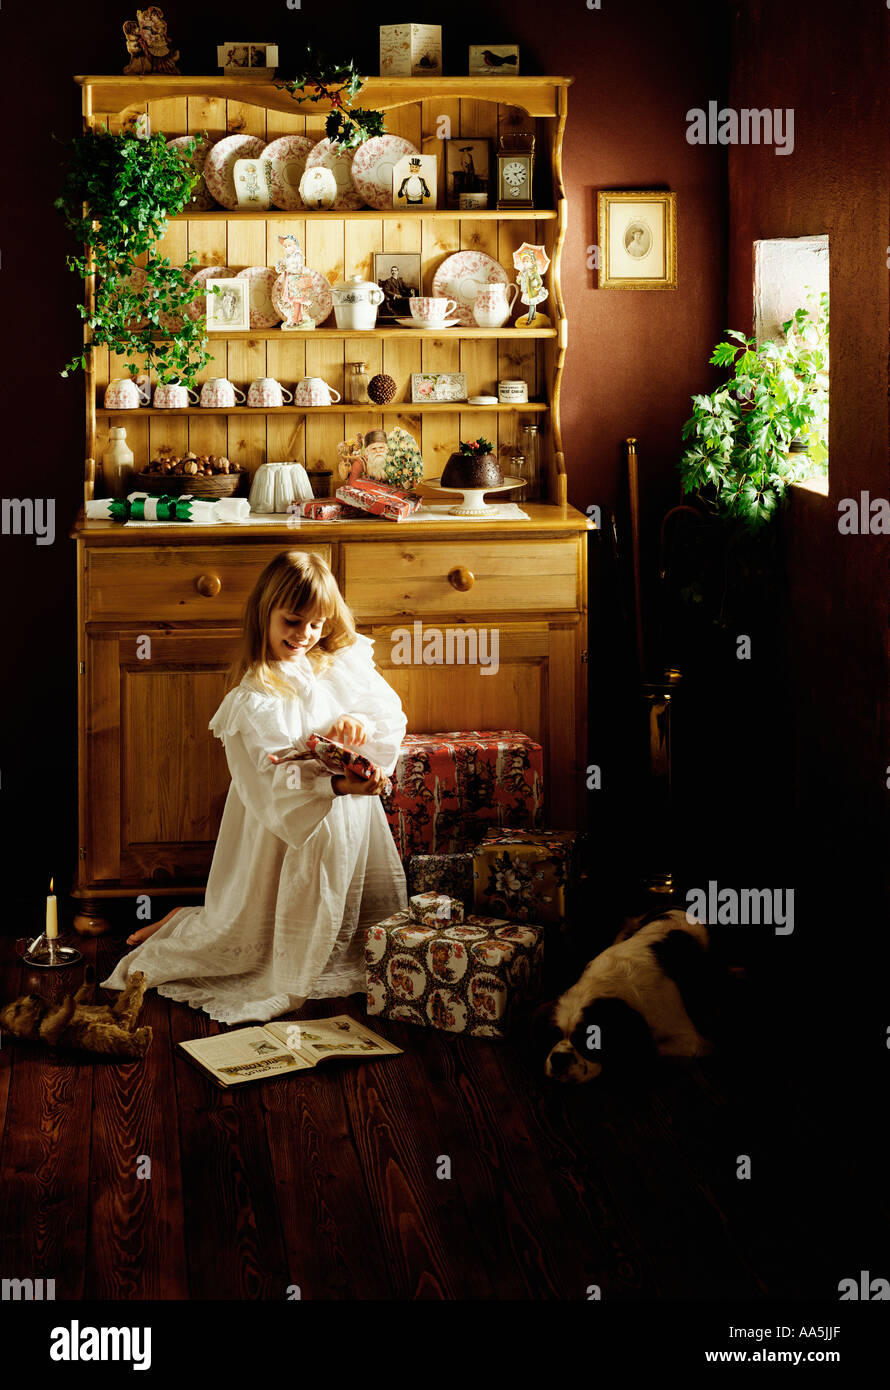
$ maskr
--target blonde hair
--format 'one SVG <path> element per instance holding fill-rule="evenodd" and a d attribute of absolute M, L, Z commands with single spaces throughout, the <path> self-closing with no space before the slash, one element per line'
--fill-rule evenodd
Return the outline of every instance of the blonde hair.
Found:
<path fill-rule="evenodd" d="M 266 567 L 259 576 L 245 606 L 241 647 L 228 675 L 227 689 L 233 689 L 248 672 L 261 688 L 272 694 L 293 695 L 293 688 L 276 672 L 277 660 L 270 656 L 268 642 L 271 615 L 275 609 L 282 608 L 290 612 L 303 612 L 308 618 L 324 618 L 322 636 L 308 654 L 308 660 L 321 672 L 330 665 L 334 652 L 355 643 L 356 635 L 354 621 L 327 563 L 316 554 L 292 550 L 280 552 Z"/>

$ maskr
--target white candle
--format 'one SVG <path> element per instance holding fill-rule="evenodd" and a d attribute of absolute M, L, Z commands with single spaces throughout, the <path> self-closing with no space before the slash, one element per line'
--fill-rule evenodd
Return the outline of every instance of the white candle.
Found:
<path fill-rule="evenodd" d="M 50 886 L 51 891 L 46 900 L 46 917 L 45 933 L 48 939 L 55 939 L 58 935 L 57 898 L 52 892 L 53 884 L 52 878 Z"/>

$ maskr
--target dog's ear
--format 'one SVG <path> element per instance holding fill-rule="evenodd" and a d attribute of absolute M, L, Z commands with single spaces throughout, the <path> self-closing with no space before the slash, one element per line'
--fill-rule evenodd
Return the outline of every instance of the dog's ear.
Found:
<path fill-rule="evenodd" d="M 546 1056 L 563 1036 L 561 1029 L 554 1023 L 554 1012 L 556 1001 L 551 1000 L 543 1003 L 534 1011 L 531 1020 L 531 1032 L 532 1044 L 536 1054 Z"/>
<path fill-rule="evenodd" d="M 601 1064 L 606 1074 L 642 1071 L 655 1060 L 657 1052 L 647 1024 L 642 1016 L 624 1000 L 612 997 L 594 999 L 586 1006 L 571 1036 L 572 1045 L 582 1058 Z"/>

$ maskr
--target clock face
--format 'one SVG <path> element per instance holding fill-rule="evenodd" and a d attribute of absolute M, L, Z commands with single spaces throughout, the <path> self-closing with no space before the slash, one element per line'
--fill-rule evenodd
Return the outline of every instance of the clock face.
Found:
<path fill-rule="evenodd" d="M 527 165 L 520 160 L 514 160 L 505 164 L 503 168 L 503 179 L 511 191 L 515 193 L 527 182 Z"/>

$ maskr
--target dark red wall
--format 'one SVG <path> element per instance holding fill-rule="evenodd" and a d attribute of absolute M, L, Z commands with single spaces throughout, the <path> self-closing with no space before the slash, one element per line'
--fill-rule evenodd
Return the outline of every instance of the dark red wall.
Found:
<path fill-rule="evenodd" d="M 796 727 L 769 734 L 795 738 L 798 802 L 813 864 L 839 872 L 850 891 L 866 877 L 886 876 L 886 825 L 888 745 L 888 538 L 838 534 L 838 501 L 869 489 L 872 497 L 889 495 L 888 364 L 890 201 L 890 10 L 866 0 L 845 4 L 789 5 L 786 0 L 741 0 L 735 17 L 732 44 L 732 105 L 792 107 L 795 113 L 795 151 L 779 158 L 763 147 L 734 147 L 730 153 L 730 317 L 735 324 L 751 327 L 752 246 L 755 239 L 829 234 L 831 314 L 830 423 L 830 496 L 795 490 L 784 524 L 789 577 L 788 649 Z"/>
<path fill-rule="evenodd" d="M 563 283 L 570 320 L 570 343 L 563 396 L 565 446 L 573 504 L 613 506 L 623 474 L 620 441 L 631 432 L 639 437 L 647 532 L 675 496 L 680 427 L 688 412 L 689 394 L 713 384 L 707 357 L 725 318 L 725 150 L 687 145 L 685 110 L 723 96 L 728 70 L 724 7 L 705 0 L 676 4 L 642 0 L 632 6 L 605 0 L 599 12 L 578 0 L 545 7 L 533 0 L 498 0 L 466 7 L 435 4 L 376 6 L 340 3 L 334 30 L 328 10 L 304 0 L 303 10 L 290 12 L 281 0 L 253 5 L 247 24 L 243 3 L 164 6 L 185 72 L 214 72 L 215 43 L 236 34 L 280 40 L 284 72 L 305 38 L 356 56 L 373 73 L 377 64 L 377 25 L 406 17 L 444 24 L 446 73 L 464 72 L 468 42 L 515 40 L 528 72 L 574 75 L 564 155 L 571 223 L 563 259 Z M 16 189 L 3 210 L 0 303 L 4 328 L 2 386 L 6 424 L 2 494 L 56 497 L 56 545 L 38 549 L 31 538 L 0 537 L 0 559 L 5 580 L 3 698 L 6 720 L 0 752 L 0 793 L 13 890 L 30 904 L 51 871 L 64 887 L 74 873 L 75 691 L 74 549 L 66 534 L 80 501 L 83 450 L 81 382 L 60 380 L 57 369 L 78 344 L 77 281 L 64 267 L 65 237 L 51 205 L 59 180 L 59 160 L 51 136 L 67 137 L 79 129 L 79 94 L 71 80 L 73 72 L 120 72 L 126 60 L 120 25 L 137 7 L 119 3 L 79 8 L 53 3 L 3 7 L 6 186 Z M 671 188 L 679 194 L 679 291 L 658 293 L 599 291 L 586 260 L 595 241 L 598 188 Z M 596 667 L 607 670 L 611 654 L 594 632 Z"/>

